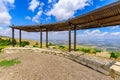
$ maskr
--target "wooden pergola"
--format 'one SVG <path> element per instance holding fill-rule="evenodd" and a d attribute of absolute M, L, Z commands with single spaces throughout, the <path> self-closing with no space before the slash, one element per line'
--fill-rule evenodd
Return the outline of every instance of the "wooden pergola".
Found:
<path fill-rule="evenodd" d="M 53 31 L 68 31 L 68 35 L 69 41 L 68 39 L 69 45 L 69 51 L 71 51 L 71 30 L 75 31 L 74 32 L 74 50 L 76 50 L 76 30 L 88 29 L 93 28 L 107 27 L 110 26 L 119 25 L 120 23 L 120 1 L 116 1 L 118 2 L 115 2 L 111 4 L 95 10 L 86 14 L 82 15 L 79 16 L 68 20 L 63 22 L 59 22 L 48 24 L 32 25 L 28 25 L 16 26 L 14 25 L 10 26 L 12 29 L 12 43 L 14 48 L 14 29 L 18 29 L 19 31 L 19 35 L 20 47 L 21 45 L 21 31 L 34 32 L 40 32 L 40 48 L 42 48 L 42 32 L 46 32 L 46 47 L 48 47 L 48 32 Z"/>

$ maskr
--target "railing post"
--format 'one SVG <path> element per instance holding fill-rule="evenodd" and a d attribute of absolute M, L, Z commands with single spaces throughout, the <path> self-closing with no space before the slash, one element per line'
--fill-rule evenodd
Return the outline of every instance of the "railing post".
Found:
<path fill-rule="evenodd" d="M 42 27 L 40 27 L 40 48 L 42 48 Z"/>
<path fill-rule="evenodd" d="M 12 25 L 12 45 L 14 48 L 14 25 Z"/>
<path fill-rule="evenodd" d="M 46 28 L 46 46 L 48 49 L 48 28 Z"/>
<path fill-rule="evenodd" d="M 19 38 L 20 48 L 21 46 L 21 28 L 19 31 Z"/>
<path fill-rule="evenodd" d="M 76 51 L 76 25 L 74 25 L 74 51 Z"/>
<path fill-rule="evenodd" d="M 71 50 L 71 23 L 69 21 L 69 30 L 68 33 L 69 31 L 68 37 L 69 35 L 69 53 Z"/>

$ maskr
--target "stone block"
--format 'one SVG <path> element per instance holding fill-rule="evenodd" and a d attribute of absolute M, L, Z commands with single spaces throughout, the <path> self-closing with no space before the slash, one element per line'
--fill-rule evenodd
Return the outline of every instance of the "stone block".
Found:
<path fill-rule="evenodd" d="M 116 62 L 115 65 L 120 66 L 120 62 Z"/>
<path fill-rule="evenodd" d="M 92 64 L 87 63 L 87 66 L 95 70 L 97 70 L 97 66 L 96 66 Z"/>
<path fill-rule="evenodd" d="M 114 74 L 116 74 L 120 76 L 120 66 L 114 65 L 113 64 L 110 68 Z"/>
<path fill-rule="evenodd" d="M 110 75 L 110 72 L 105 70 L 105 69 L 98 67 L 100 68 L 97 68 L 98 71 L 106 75 Z"/>

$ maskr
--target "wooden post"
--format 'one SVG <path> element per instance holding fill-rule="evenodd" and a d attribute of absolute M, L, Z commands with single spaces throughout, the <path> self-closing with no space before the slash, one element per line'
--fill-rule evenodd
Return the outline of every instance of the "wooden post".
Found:
<path fill-rule="evenodd" d="M 69 22 L 69 36 L 68 34 L 69 38 L 69 53 L 71 50 L 71 24 Z"/>
<path fill-rule="evenodd" d="M 46 27 L 46 46 L 48 49 L 48 29 Z"/>
<path fill-rule="evenodd" d="M 21 46 L 21 28 L 19 31 L 19 38 L 20 48 Z"/>
<path fill-rule="evenodd" d="M 42 48 L 42 27 L 40 27 L 40 48 Z"/>
<path fill-rule="evenodd" d="M 76 51 L 76 25 L 74 25 L 74 51 Z"/>
<path fill-rule="evenodd" d="M 12 45 L 14 48 L 14 28 L 12 28 Z M 14 25 L 13 24 L 13 26 L 14 26 Z"/>

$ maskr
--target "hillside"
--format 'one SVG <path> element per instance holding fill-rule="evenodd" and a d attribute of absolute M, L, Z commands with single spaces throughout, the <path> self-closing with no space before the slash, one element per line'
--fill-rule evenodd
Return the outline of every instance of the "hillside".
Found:
<path fill-rule="evenodd" d="M 110 51 L 110 52 L 103 49 L 101 49 L 95 46 L 89 45 L 77 45 L 77 49 L 76 50 L 77 52 L 81 52 L 87 54 L 89 54 L 102 57 L 109 58 L 113 58 L 117 60 L 120 60 L 120 52 L 118 51 Z M 12 45 L 12 41 L 10 37 L 2 36 L 0 36 L 0 53 L 2 50 L 3 49 L 7 47 L 11 47 Z M 39 47 L 40 42 L 39 44 L 39 42 L 34 40 L 22 39 L 22 45 L 21 43 L 22 47 Z M 58 44 L 52 43 L 50 42 L 48 46 L 49 46 L 49 48 L 57 50 L 67 51 L 68 50 L 68 46 L 61 43 L 62 44 Z M 15 41 L 15 47 L 19 47 L 19 39 L 16 38 Z M 44 42 L 43 44 L 43 48 L 46 48 L 46 46 Z M 72 48 L 73 50 L 73 46 L 72 44 Z"/>
<path fill-rule="evenodd" d="M 35 44 L 37 41 L 38 43 L 38 41 L 25 39 L 22 39 L 22 41 L 29 41 L 31 45 L 32 44 Z M 0 38 L 5 39 L 11 39 L 11 37 L 4 36 L 0 36 Z M 19 39 L 17 38 L 14 39 L 18 42 L 19 42 Z"/>

